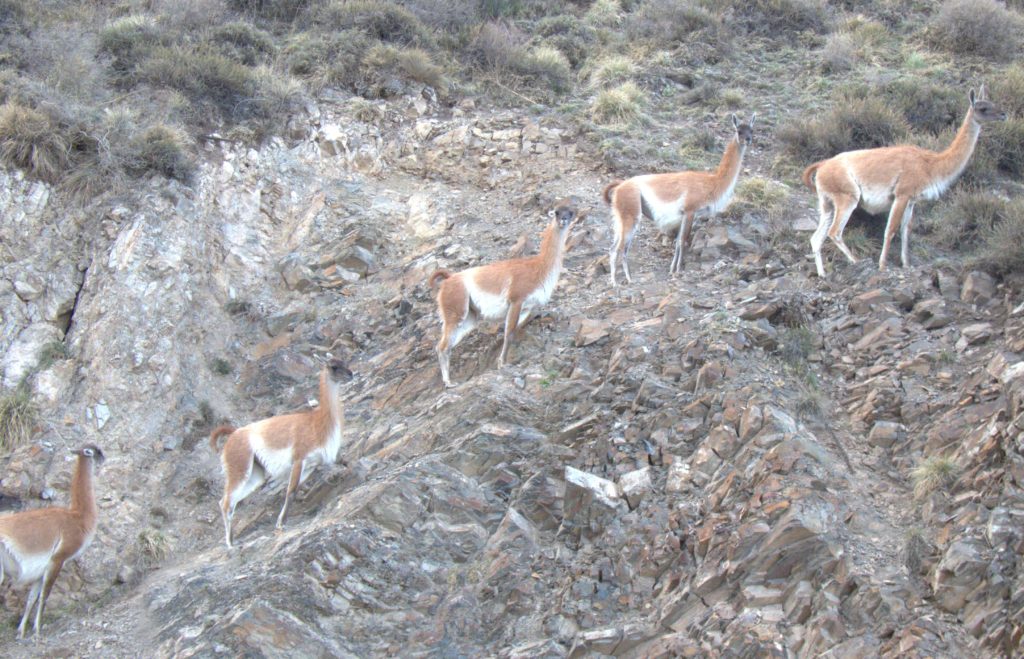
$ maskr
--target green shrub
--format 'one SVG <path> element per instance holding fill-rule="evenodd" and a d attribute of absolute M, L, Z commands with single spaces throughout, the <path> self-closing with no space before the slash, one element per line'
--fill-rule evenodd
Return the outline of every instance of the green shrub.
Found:
<path fill-rule="evenodd" d="M 133 157 L 131 165 L 131 173 L 138 175 L 150 172 L 187 183 L 191 180 L 195 167 L 188 153 L 186 137 L 178 131 L 168 126 L 157 124 L 148 128 L 135 138 L 132 145 Z"/>
<path fill-rule="evenodd" d="M 635 83 L 629 81 L 615 88 L 601 91 L 597 96 L 592 105 L 592 111 L 595 122 L 605 124 L 630 124 L 641 116 L 643 93 Z"/>
<path fill-rule="evenodd" d="M 700 0 L 703 5 L 714 11 L 725 11 L 730 21 L 746 32 L 752 34 L 783 37 L 794 32 L 812 31 L 821 34 L 828 32 L 830 21 L 826 0 Z"/>
<path fill-rule="evenodd" d="M 595 29 L 570 15 L 560 15 L 541 19 L 537 24 L 536 32 L 542 39 L 544 44 L 557 48 L 567 57 L 573 69 L 578 69 L 588 57 L 597 37 Z"/>
<path fill-rule="evenodd" d="M 272 20 L 291 22 L 306 10 L 318 0 L 228 0 L 228 6 L 237 11 L 255 17 Z"/>
<path fill-rule="evenodd" d="M 999 170 L 1018 179 L 1024 177 L 1024 118 L 1015 118 L 986 126 L 979 141 L 984 140 L 983 149 L 991 153 Z"/>
<path fill-rule="evenodd" d="M 374 86 L 381 91 L 387 90 L 389 78 L 397 78 L 401 80 L 411 80 L 438 88 L 444 86 L 443 69 L 432 62 L 430 54 L 423 50 L 412 48 L 397 48 L 383 43 L 379 43 L 370 48 L 360 65 L 361 75 L 367 88 Z M 385 96 L 389 94 L 379 92 L 370 95 L 374 97 Z"/>
<path fill-rule="evenodd" d="M 523 77 L 528 83 L 538 87 L 545 88 L 558 92 L 565 92 L 570 88 L 571 72 L 571 66 L 569 61 L 563 53 L 557 49 L 549 46 L 540 46 L 521 53 L 511 64 L 511 69 Z"/>
<path fill-rule="evenodd" d="M 884 95 L 903 115 L 911 127 L 937 134 L 951 126 L 958 127 L 959 121 L 966 112 L 968 103 L 966 91 L 936 84 L 916 78 L 899 78 L 884 86 L 882 91 Z"/>
<path fill-rule="evenodd" d="M 428 28 L 410 11 L 391 2 L 382 2 L 375 0 L 350 0 L 343 2 L 335 1 L 323 7 L 317 12 L 316 24 L 323 29 L 337 31 L 356 29 L 374 39 L 402 46 L 414 46 L 431 49 L 436 47 L 435 41 Z"/>
<path fill-rule="evenodd" d="M 1024 251 L 1021 247 L 1024 243 L 1024 200 L 1018 197 L 1007 203 L 1001 220 L 983 232 L 983 241 L 980 251 L 973 260 L 973 264 L 997 275 L 1024 274 Z"/>
<path fill-rule="evenodd" d="M 999 76 L 993 79 L 989 89 L 989 98 L 999 105 L 1014 118 L 1019 119 L 1024 118 L 1024 65 L 1018 62 L 1011 65 Z"/>
<path fill-rule="evenodd" d="M 958 54 L 970 54 L 995 59 L 1011 59 L 1019 49 L 1021 44 L 1021 35 L 1024 31 L 1024 22 L 1019 15 L 1009 10 L 1001 3 L 994 0 L 946 0 L 932 20 L 930 27 L 930 40 L 935 47 Z"/>
<path fill-rule="evenodd" d="M 628 57 L 621 55 L 611 55 L 597 62 L 589 76 L 590 85 L 594 88 L 603 88 L 615 84 L 620 84 L 631 79 L 637 71 L 637 65 Z"/>
<path fill-rule="evenodd" d="M 857 48 L 853 37 L 847 33 L 833 33 L 828 39 L 821 55 L 822 70 L 827 73 L 842 73 L 850 70 L 856 65 L 858 58 Z"/>
<path fill-rule="evenodd" d="M 839 100 L 830 112 L 817 119 L 802 117 L 782 127 L 777 134 L 786 151 L 800 162 L 810 162 L 830 157 L 845 151 L 891 145 L 900 142 L 906 135 L 908 130 L 905 121 L 888 104 L 877 98 L 850 98 Z"/>
<path fill-rule="evenodd" d="M 716 31 L 720 28 L 721 22 L 718 16 L 695 0 L 648 0 L 627 18 L 625 26 L 626 32 L 631 39 L 649 41 L 666 47 L 687 43 L 693 33 L 703 30 Z"/>
<path fill-rule="evenodd" d="M 212 32 L 208 41 L 223 55 L 240 63 L 251 66 L 261 63 L 270 63 L 275 53 L 275 47 L 270 34 L 244 22 L 230 22 L 216 27 Z"/>
<path fill-rule="evenodd" d="M 961 187 L 957 189 L 926 218 L 923 228 L 932 242 L 967 256 L 972 266 L 984 269 L 994 274 L 1024 273 L 1024 250 L 1019 249 L 1024 237 L 1024 200 L 1017 198 L 1009 200 L 1000 197 L 986 190 Z"/>
<path fill-rule="evenodd" d="M 9 165 L 20 169 L 33 176 L 48 182 L 56 182 L 68 167 L 69 155 L 73 141 L 50 115 L 14 102 L 9 102 L 0 106 L 0 160 Z"/>
<path fill-rule="evenodd" d="M 225 376 L 230 374 L 233 370 L 229 361 L 220 357 L 211 359 L 209 365 L 211 370 L 214 374 Z"/>
<path fill-rule="evenodd" d="M 0 396 L 0 449 L 4 454 L 8 454 L 28 440 L 34 430 L 38 413 L 26 386 L 20 386 L 7 392 Z"/>
<path fill-rule="evenodd" d="M 122 76 L 130 76 L 149 56 L 154 49 L 167 43 L 167 37 L 151 18 L 142 16 L 128 16 L 116 20 L 101 30 L 98 37 L 98 52 L 112 57 L 111 66 L 116 73 Z"/>

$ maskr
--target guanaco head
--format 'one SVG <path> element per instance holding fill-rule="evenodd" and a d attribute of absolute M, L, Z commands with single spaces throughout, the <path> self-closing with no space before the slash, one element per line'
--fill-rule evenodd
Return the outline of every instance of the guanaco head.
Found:
<path fill-rule="evenodd" d="M 333 358 L 324 366 L 328 370 L 328 375 L 332 382 L 337 383 L 342 383 L 350 381 L 354 375 L 341 359 Z"/>
<path fill-rule="evenodd" d="M 732 121 L 736 134 L 736 139 L 740 146 L 744 147 L 748 147 L 752 144 L 753 136 L 753 128 L 756 117 L 756 111 L 751 116 L 748 123 L 744 124 L 740 122 L 736 114 L 732 114 Z"/>
<path fill-rule="evenodd" d="M 99 467 L 105 461 L 105 457 L 101 449 L 94 444 L 87 444 L 77 449 L 71 451 L 72 454 L 83 456 L 94 461 L 95 466 Z"/>
<path fill-rule="evenodd" d="M 586 216 L 586 213 L 580 213 L 577 209 L 576 205 L 571 199 L 563 199 L 556 204 L 555 207 L 548 211 L 548 215 L 552 222 L 556 224 L 559 232 L 566 232 L 574 226 Z"/>
<path fill-rule="evenodd" d="M 984 123 L 992 121 L 1001 121 L 1007 118 L 1006 113 L 998 106 L 988 100 L 986 88 L 982 84 L 976 97 L 973 88 L 969 93 L 969 98 L 973 112 L 974 119 L 979 123 Z"/>

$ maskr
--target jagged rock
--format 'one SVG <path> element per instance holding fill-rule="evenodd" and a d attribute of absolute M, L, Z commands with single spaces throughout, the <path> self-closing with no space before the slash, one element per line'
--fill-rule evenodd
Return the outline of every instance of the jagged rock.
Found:
<path fill-rule="evenodd" d="M 640 502 L 651 490 L 653 486 L 651 475 L 651 470 L 648 466 L 622 475 L 618 480 L 619 488 L 626 499 L 631 509 L 636 508 Z"/>
<path fill-rule="evenodd" d="M 962 352 L 969 346 L 977 344 L 990 339 L 993 331 L 991 323 L 985 322 L 980 323 L 974 323 L 961 328 L 961 335 L 956 344 L 957 350 Z"/>
<path fill-rule="evenodd" d="M 849 305 L 850 311 L 854 313 L 861 314 L 867 313 L 875 308 L 889 304 L 894 301 L 893 295 L 888 291 L 884 289 L 876 289 L 859 295 L 853 298 Z"/>
<path fill-rule="evenodd" d="M 993 299 L 996 289 L 995 281 L 991 276 L 986 273 L 978 271 L 971 271 L 966 275 L 961 289 L 960 298 L 962 301 L 970 304 L 985 304 Z"/>
<path fill-rule="evenodd" d="M 415 236 L 426 239 L 433 238 L 443 234 L 447 229 L 448 220 L 446 214 L 435 206 L 430 196 L 425 193 L 415 193 L 408 199 L 408 206 L 407 223 Z"/>
<path fill-rule="evenodd" d="M 574 344 L 579 347 L 590 345 L 595 343 L 608 336 L 611 326 L 610 321 L 603 319 L 595 320 L 584 318 L 578 320 L 579 326 L 575 339 Z"/>
<path fill-rule="evenodd" d="M 45 282 L 39 275 L 34 272 L 23 272 L 14 278 L 13 283 L 14 290 L 18 297 L 27 302 L 39 298 L 43 293 L 45 289 Z"/>
<path fill-rule="evenodd" d="M 563 505 L 563 520 L 579 525 L 588 525 L 592 533 L 603 527 L 609 513 L 617 514 L 625 508 L 618 486 L 613 482 L 567 465 L 565 471 L 566 484 Z"/>
<path fill-rule="evenodd" d="M 52 406 L 61 402 L 70 389 L 77 365 L 71 360 L 60 360 L 45 370 L 38 373 L 33 380 L 33 391 L 39 399 Z"/>
<path fill-rule="evenodd" d="M 668 493 L 679 493 L 684 492 L 689 489 L 690 477 L 690 467 L 686 462 L 677 459 L 671 463 L 667 474 L 665 488 Z"/>
<path fill-rule="evenodd" d="M 295 254 L 288 256 L 279 263 L 278 268 L 285 283 L 288 288 L 300 292 L 308 292 L 317 288 L 316 277 L 310 268 L 304 263 L 299 255 Z"/>
<path fill-rule="evenodd" d="M 960 611 L 966 603 L 970 594 L 983 583 L 990 562 L 984 558 L 984 549 L 977 541 L 969 539 L 957 539 L 949 545 L 935 571 L 931 583 L 937 605 L 945 611 L 953 613 Z"/>
<path fill-rule="evenodd" d="M 913 309 L 913 315 L 922 325 L 926 329 L 937 329 L 945 326 L 953 322 L 953 316 L 947 311 L 945 301 L 940 298 L 931 298 L 918 302 Z"/>
<path fill-rule="evenodd" d="M 906 429 L 902 424 L 889 421 L 875 421 L 867 439 L 871 445 L 883 448 L 890 448 L 898 442 L 904 441 Z"/>

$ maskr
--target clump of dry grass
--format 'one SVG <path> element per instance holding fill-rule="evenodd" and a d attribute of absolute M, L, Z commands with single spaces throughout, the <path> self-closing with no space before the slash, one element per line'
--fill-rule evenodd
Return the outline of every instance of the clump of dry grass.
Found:
<path fill-rule="evenodd" d="M 13 101 L 0 106 L 0 160 L 9 165 L 23 170 L 40 179 L 51 182 L 57 181 L 67 169 L 73 140 L 49 114 Z"/>
<path fill-rule="evenodd" d="M 37 409 L 26 386 L 20 386 L 0 396 L 0 450 L 6 455 L 27 441 L 34 430 L 38 414 Z"/>
<path fill-rule="evenodd" d="M 591 107 L 593 116 L 598 123 L 607 124 L 629 124 L 635 121 L 642 115 L 643 93 L 635 83 L 630 81 L 613 88 L 599 92 Z"/>
<path fill-rule="evenodd" d="M 933 456 L 923 462 L 910 473 L 913 483 L 914 496 L 919 499 L 925 498 L 933 492 L 939 489 L 948 487 L 954 483 L 960 468 L 951 457 Z"/>
<path fill-rule="evenodd" d="M 861 99 L 852 98 L 839 100 L 830 112 L 816 119 L 802 117 L 782 127 L 777 134 L 786 151 L 799 162 L 808 163 L 833 156 L 845 151 L 891 145 L 903 139 L 908 133 L 906 122 L 890 105 L 877 98 L 870 97 Z"/>

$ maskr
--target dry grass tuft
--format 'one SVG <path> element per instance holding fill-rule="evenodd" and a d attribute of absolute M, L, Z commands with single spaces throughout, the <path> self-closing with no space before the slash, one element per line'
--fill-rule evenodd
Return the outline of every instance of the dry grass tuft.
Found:
<path fill-rule="evenodd" d="M 0 450 L 6 455 L 25 443 L 31 436 L 36 425 L 38 412 L 26 386 L 20 386 L 0 396 Z"/>
<path fill-rule="evenodd" d="M 0 160 L 9 165 L 23 170 L 33 176 L 48 182 L 56 182 L 65 172 L 68 166 L 72 141 L 49 114 L 9 101 L 0 107 Z"/>
<path fill-rule="evenodd" d="M 919 499 L 925 498 L 933 492 L 941 488 L 947 488 L 955 482 L 959 469 L 957 463 L 951 457 L 934 456 L 926 460 L 913 470 L 911 474 L 913 485 L 914 496 Z"/>
<path fill-rule="evenodd" d="M 958 54 L 976 55 L 992 59 L 1005 60 L 1013 58 L 1020 49 L 1024 32 L 1024 21 L 1019 14 L 1007 9 L 1004 4 L 993 0 L 946 0 L 932 20 L 930 27 L 930 42 L 937 48 Z"/>
<path fill-rule="evenodd" d="M 612 89 L 604 90 L 598 94 L 591 107 L 595 121 L 602 124 L 630 124 L 636 121 L 641 115 L 644 98 L 643 93 L 637 85 L 631 81 L 622 84 Z"/>

